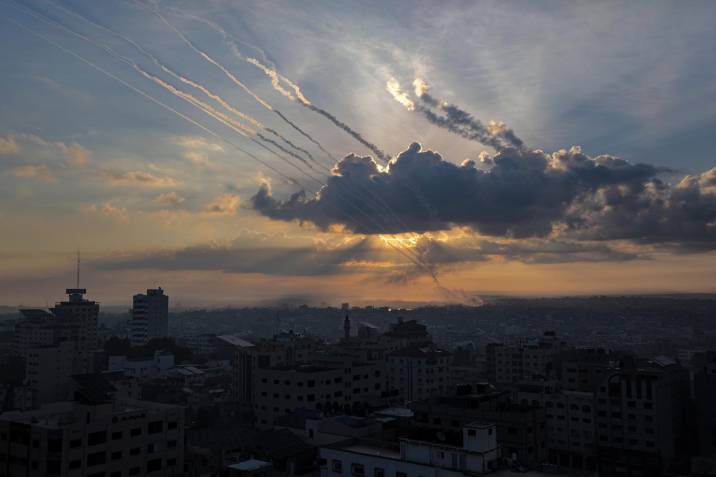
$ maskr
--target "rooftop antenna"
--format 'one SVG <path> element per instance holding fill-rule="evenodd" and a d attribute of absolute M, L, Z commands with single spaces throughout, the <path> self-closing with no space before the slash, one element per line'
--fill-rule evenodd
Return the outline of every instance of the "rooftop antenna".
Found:
<path fill-rule="evenodd" d="M 77 252 L 76 271 L 76 288 L 79 289 L 80 287 L 80 252 L 78 248 Z"/>

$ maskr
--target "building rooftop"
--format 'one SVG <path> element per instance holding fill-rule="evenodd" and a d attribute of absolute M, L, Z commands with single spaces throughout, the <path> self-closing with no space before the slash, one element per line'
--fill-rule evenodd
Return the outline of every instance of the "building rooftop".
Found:
<path fill-rule="evenodd" d="M 240 336 L 236 334 L 227 334 L 225 335 L 220 335 L 216 337 L 218 339 L 224 342 L 237 347 L 244 348 L 252 348 L 256 346 L 254 344 L 244 339 Z"/>
<path fill-rule="evenodd" d="M 256 459 L 250 459 L 238 463 L 229 465 L 228 468 L 233 470 L 246 471 L 253 471 L 272 466 L 271 462 L 264 461 Z"/>

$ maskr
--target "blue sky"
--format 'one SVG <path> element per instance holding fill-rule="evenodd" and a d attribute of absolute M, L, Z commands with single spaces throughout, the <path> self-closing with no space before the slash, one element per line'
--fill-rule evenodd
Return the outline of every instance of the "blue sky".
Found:
<path fill-rule="evenodd" d="M 96 288 L 110 302 L 120 302 L 142 273 L 161 282 L 163 267 L 144 269 L 135 263 L 111 274 L 125 274 L 120 291 L 113 290 L 101 263 L 120 257 L 175 253 L 190 247 L 221 247 L 236 253 L 254 245 L 305 254 L 304 247 L 326 252 L 377 238 L 347 230 L 321 229 L 257 212 L 250 200 L 262 183 L 270 183 L 273 196 L 283 200 L 298 189 L 275 174 L 297 175 L 291 156 L 283 160 L 149 80 L 99 47 L 98 43 L 135 62 L 146 71 L 220 109 L 220 105 L 168 74 L 127 42 L 81 19 L 77 14 L 108 27 L 135 41 L 170 69 L 207 88 L 238 110 L 316 157 L 328 160 L 322 151 L 194 51 L 153 12 L 154 7 L 200 50 L 222 65 L 270 107 L 277 109 L 323 146 L 335 160 L 351 153 L 366 155 L 371 152 L 321 116 L 280 94 L 260 69 L 236 56 L 220 33 L 207 20 L 226 30 L 245 57 L 253 57 L 295 83 L 313 104 L 329 112 L 393 158 L 415 141 L 455 165 L 496 151 L 432 125 L 391 98 L 385 83 L 393 77 L 409 92 L 414 77 L 425 78 L 435 96 L 458 106 L 483 122 L 504 121 L 529 147 L 550 153 L 577 145 L 591 158 L 604 154 L 661 168 L 660 180 L 676 185 L 687 175 L 695 177 L 716 166 L 716 3 L 708 1 L 569 2 L 565 1 L 401 2 L 306 1 L 210 2 L 130 2 L 49 1 L 0 2 L 0 197 L 2 281 L 10 284 L 50 277 L 43 297 L 61 289 L 72 251 L 81 247 L 96 264 Z M 399 279 L 391 281 L 385 296 L 370 286 L 371 274 L 398 267 L 421 276 L 421 296 L 443 300 L 431 279 L 375 245 L 368 256 L 354 257 L 322 274 L 271 271 L 259 278 L 276 284 L 276 295 L 305 293 L 319 277 L 337 283 L 359 284 L 361 298 L 413 298 Z M 609 235 L 609 245 L 638 257 L 634 260 L 604 258 L 603 270 L 594 271 L 594 282 L 661 262 L 670 281 L 646 284 L 644 290 L 668 290 L 681 287 L 681 273 L 691 273 L 704 291 L 716 291 L 716 284 L 702 279 L 715 264 L 709 235 L 695 262 L 675 262 L 672 237 L 669 248 L 635 236 Z M 568 283 L 583 257 L 566 256 L 564 268 L 545 272 L 534 260 L 494 251 L 487 264 L 482 258 L 439 264 L 439 275 L 454 288 L 476 292 L 555 293 L 555 288 L 527 288 L 485 279 L 490 268 L 506 263 L 524 276 L 563 272 L 557 283 Z M 188 300 L 227 301 L 232 294 L 221 283 L 249 283 L 256 275 L 208 266 L 182 269 L 186 276 L 175 286 Z M 445 240 L 462 249 L 465 233 L 471 246 L 485 237 L 478 225 L 455 223 L 453 229 L 403 236 L 400 247 Z M 217 133 L 213 136 L 56 47 L 71 51 Z M 224 290 L 212 298 L 194 296 L 188 283 L 201 272 L 206 287 Z M 1 302 L 33 299 L 18 288 L 7 288 Z M 526 239 L 561 242 L 565 237 L 553 234 Z M 709 186 L 703 177 L 701 195 L 710 200 Z M 516 240 L 509 234 L 489 239 Z M 256 158 L 234 149 L 233 143 Z"/>

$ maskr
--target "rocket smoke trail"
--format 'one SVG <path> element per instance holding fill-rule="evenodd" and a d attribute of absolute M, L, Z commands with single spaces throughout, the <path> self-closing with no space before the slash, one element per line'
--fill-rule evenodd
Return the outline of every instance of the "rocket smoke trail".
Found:
<path fill-rule="evenodd" d="M 359 133 L 330 113 L 312 104 L 302 93 L 299 86 L 287 78 L 276 71 L 275 69 L 265 65 L 255 58 L 249 58 L 242 54 L 235 43 L 230 39 L 228 34 L 224 29 L 210 21 L 203 19 L 205 23 L 213 28 L 221 34 L 236 56 L 240 59 L 254 65 L 269 77 L 275 90 L 287 98 L 300 104 L 310 110 L 324 117 L 348 134 L 375 154 L 380 159 L 387 163 L 390 157 L 373 144 L 368 141 Z M 158 12 L 154 12 L 186 42 L 193 49 L 206 58 L 194 45 Z M 285 82 L 294 92 L 293 94 L 281 86 L 281 81 Z M 207 59 L 215 64 L 223 70 L 226 70 L 214 61 Z M 284 115 L 279 115 L 284 119 Z"/>
<path fill-rule="evenodd" d="M 421 78 L 416 78 L 413 83 L 415 96 L 419 99 L 421 103 L 416 103 L 411 100 L 407 93 L 403 91 L 395 78 L 390 78 L 386 84 L 386 89 L 395 100 L 411 111 L 419 112 L 431 123 L 467 139 L 492 147 L 497 151 L 509 148 L 523 149 L 524 145 L 522 140 L 502 123 L 491 121 L 486 125 L 466 111 L 433 96 L 428 93 L 428 84 Z M 444 112 L 443 116 L 435 111 Z"/>
<path fill-rule="evenodd" d="M 317 146 L 333 161 L 336 160 L 319 142 L 297 125 L 291 121 L 281 112 L 273 107 L 252 91 L 237 78 L 224 66 L 197 47 L 156 9 L 151 11 L 166 25 L 195 52 L 207 61 L 219 69 L 230 79 L 250 95 L 261 105 L 268 110 L 277 114 L 281 119 L 307 139 Z M 230 48 L 233 53 L 240 59 L 251 63 L 251 60 L 255 61 L 260 64 L 257 60 L 251 59 L 243 55 L 236 44 L 229 35 L 223 28 L 207 19 L 186 13 L 178 12 L 178 13 L 203 22 L 222 35 L 224 40 Z M 285 90 L 277 83 L 279 92 L 294 99 L 289 92 Z M 308 102 L 300 92 L 300 88 L 297 93 L 302 100 Z M 288 80 L 289 84 L 298 89 L 297 86 Z M 310 159 L 318 163 L 311 155 Z M 140 4 L 143 8 L 149 8 L 141 4 Z M 265 67 L 267 72 L 269 67 Z"/>
<path fill-rule="evenodd" d="M 160 87 L 202 111 L 235 132 L 245 137 L 295 168 L 300 172 L 314 180 L 317 179 L 297 166 L 294 162 L 287 159 L 266 146 L 250 135 L 257 135 L 256 131 L 249 128 L 191 95 L 176 88 L 172 85 L 144 70 L 134 61 L 116 52 L 109 46 L 77 32 L 53 19 L 45 18 L 45 16 L 30 9 L 27 13 L 48 24 L 53 24 L 67 32 L 91 44 L 104 51 L 114 58 L 128 65 L 143 77 L 151 81 Z M 274 141 L 261 136 L 262 141 L 268 142 L 291 154 Z M 303 159 L 295 155 L 299 159 Z"/>
<path fill-rule="evenodd" d="M 113 74 L 105 70 L 89 60 L 33 30 L 11 19 L 7 19 L 12 23 L 76 58 L 98 71 L 140 95 L 196 126 L 212 136 L 226 143 L 255 160 L 285 179 L 290 183 L 298 185 L 298 181 L 276 169 L 261 159 L 240 147 L 228 139 L 215 132 L 209 128 L 187 116 Z M 399 253 L 407 258 L 419 268 L 429 273 L 439 287 L 439 282 L 433 270 L 419 260 L 408 253 L 413 251 L 396 249 Z M 117 54 L 110 47 L 108 52 L 114 57 L 124 62 L 131 61 Z M 251 141 L 278 156 L 275 152 L 253 138 L 249 138 Z M 373 218 L 361 210 L 357 209 L 372 222 Z M 50 23 L 34 13 L 29 13 L 46 23 Z M 77 36 L 91 42 L 91 40 L 78 33 L 74 32 Z M 73 32 L 57 22 L 52 21 L 67 31 Z M 100 47 L 106 51 L 107 47 Z M 187 97 L 181 98 L 190 101 Z M 295 166 L 292 162 L 288 163 Z M 319 184 L 318 180 L 314 178 Z"/>
<path fill-rule="evenodd" d="M 245 92 L 254 98 L 261 106 L 270 111 L 274 111 L 273 107 L 251 90 L 224 66 L 207 53 L 200 49 L 170 22 L 164 17 L 158 9 L 151 9 L 152 12 L 186 44 L 191 49 L 205 60 L 216 67 L 221 71 L 238 86 L 242 88 Z M 287 139 L 280 135 L 278 136 L 288 144 L 293 145 Z M 290 124 L 295 130 L 298 127 L 291 123 Z M 308 135 L 301 131 L 304 136 Z M 315 161 L 312 155 L 310 158 Z M 144 8 L 149 8 L 141 4 Z M 285 118 L 282 114 L 280 117 Z M 292 156 L 297 157 L 294 153 Z"/>
<path fill-rule="evenodd" d="M 113 74 L 77 53 L 57 43 L 49 38 L 10 18 L 5 18 L 20 28 L 45 41 L 49 44 L 70 55 L 106 76 L 179 117 L 196 126 L 212 136 L 231 146 L 240 152 L 250 157 L 289 182 L 293 184 L 298 184 L 296 180 L 280 171 L 253 154 L 237 145 L 232 141 L 228 139 L 197 121 L 187 116 L 163 102 Z"/>
<path fill-rule="evenodd" d="M 161 62 L 158 58 L 137 42 L 113 29 L 92 20 L 80 13 L 72 10 L 60 4 L 50 2 L 51 5 L 88 23 L 99 29 L 106 31 L 118 38 L 132 45 L 136 50 L 149 59 L 159 68 L 179 81 L 192 87 L 200 91 L 236 116 L 251 123 L 255 127 L 264 129 L 274 135 L 297 151 L 301 152 L 311 159 L 315 161 L 314 157 L 309 152 L 295 144 L 276 131 L 265 126 L 254 118 L 240 111 L 233 107 L 219 95 L 211 91 L 204 86 L 186 77 L 179 74 Z M 289 152 L 292 156 L 297 157 L 295 154 Z M 303 161 L 303 157 L 298 159 Z"/>
<path fill-rule="evenodd" d="M 247 136 L 246 132 L 252 132 L 247 129 L 245 133 L 240 124 L 234 121 L 224 114 L 189 94 L 176 89 L 171 85 L 145 71 L 132 60 L 117 53 L 110 47 L 89 38 L 68 28 L 53 19 L 49 21 L 33 13 L 35 17 L 46 23 L 52 22 L 68 32 L 98 47 L 108 53 L 113 57 L 130 66 L 141 75 L 178 97 L 188 102 L 241 135 Z M 420 269 L 429 273 L 433 279 L 438 284 L 437 278 L 433 270 L 417 256 L 412 256 L 412 250 L 407 249 L 399 252 L 406 257 Z M 322 182 L 309 173 L 298 167 L 292 162 L 287 160 L 254 138 L 248 138 L 254 143 L 270 152 L 286 162 L 322 186 Z M 295 180 L 278 171 L 255 156 L 250 156 L 291 182 L 297 184 Z M 167 108 L 213 135 L 217 134 L 186 117 L 168 107 Z M 259 134 L 259 138 L 290 154 L 290 153 L 275 142 Z M 372 221 L 376 219 L 356 206 L 350 205 Z M 145 96 L 150 97 L 130 85 L 132 89 Z M 116 77 L 112 76 L 124 84 L 127 84 Z"/>

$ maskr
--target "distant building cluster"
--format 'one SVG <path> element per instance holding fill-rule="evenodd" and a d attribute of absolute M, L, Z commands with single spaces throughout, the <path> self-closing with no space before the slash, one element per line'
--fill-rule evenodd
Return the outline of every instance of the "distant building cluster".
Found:
<path fill-rule="evenodd" d="M 354 319 L 350 304 L 328 310 L 332 339 L 291 328 L 282 330 L 276 310 L 265 309 L 259 324 L 273 323 L 273 333 L 255 333 L 255 325 L 236 316 L 219 326 L 228 332 L 194 331 L 170 320 L 168 297 L 160 287 L 133 296 L 130 312 L 103 324 L 99 304 L 86 298 L 86 289 L 67 289 L 68 299 L 48 309 L 21 309 L 11 328 L 2 328 L 4 369 L 0 423 L 0 477 L 23 476 L 244 476 L 401 477 L 511 475 L 519 473 L 623 476 L 712 475 L 716 470 L 716 352 L 702 346 L 651 356 L 578 344 L 554 331 L 498 339 L 478 329 L 479 340 L 471 340 L 468 332 L 446 340 L 445 326 L 399 317 L 382 321 Z M 196 314 L 194 321 L 212 327 L 210 314 Z"/>

